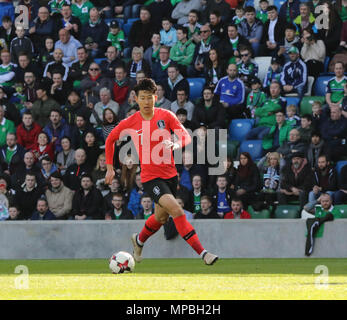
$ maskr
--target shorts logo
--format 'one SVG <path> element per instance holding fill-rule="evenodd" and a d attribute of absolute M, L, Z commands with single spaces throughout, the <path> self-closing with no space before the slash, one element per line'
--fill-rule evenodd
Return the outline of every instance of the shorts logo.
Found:
<path fill-rule="evenodd" d="M 161 129 L 165 129 L 165 121 L 163 120 L 158 120 L 157 123 L 158 128 Z"/>
<path fill-rule="evenodd" d="M 160 193 L 160 188 L 157 186 L 156 185 L 153 189 L 153 192 L 157 197 Z"/>

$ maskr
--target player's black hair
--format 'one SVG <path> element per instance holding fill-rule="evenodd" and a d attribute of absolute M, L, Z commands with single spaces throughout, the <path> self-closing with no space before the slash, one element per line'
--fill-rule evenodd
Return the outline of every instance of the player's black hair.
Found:
<path fill-rule="evenodd" d="M 157 89 L 155 82 L 151 79 L 150 78 L 146 78 L 142 80 L 134 87 L 133 91 L 134 90 L 137 97 L 139 92 L 140 91 L 147 91 L 152 93 L 155 94 Z"/>

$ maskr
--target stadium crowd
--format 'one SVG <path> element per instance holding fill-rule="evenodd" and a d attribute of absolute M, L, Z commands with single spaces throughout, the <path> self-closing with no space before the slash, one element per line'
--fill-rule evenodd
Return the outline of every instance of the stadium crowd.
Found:
<path fill-rule="evenodd" d="M 328 195 L 329 201 L 322 211 L 333 212 L 333 205 L 347 204 L 347 166 L 336 166 L 347 159 L 347 80 L 345 73 L 347 58 L 347 0 L 327 1 L 310 1 L 288 0 L 282 3 L 272 0 L 241 1 L 237 0 L 56 0 L 46 1 L 30 0 L 12 1 L 0 0 L 0 220 L 105 219 L 147 219 L 153 212 L 153 200 L 143 192 L 136 155 L 130 154 L 119 160 L 119 150 L 127 141 L 117 143 L 114 163 L 117 175 L 109 187 L 104 182 L 106 171 L 104 148 L 105 140 L 117 123 L 138 111 L 132 88 L 145 77 L 153 78 L 158 88 L 156 106 L 174 111 L 183 126 L 196 132 L 193 151 L 184 151 L 182 164 L 177 164 L 179 179 L 177 197 L 188 218 L 250 219 L 249 207 L 256 211 L 290 203 L 298 203 L 305 217 L 313 216 L 317 204 Z M 197 154 L 206 152 L 207 129 L 229 129 L 228 148 L 228 157 L 224 162 L 224 175 L 208 176 L 208 168 L 214 165 L 197 163 Z M 252 124 L 240 141 L 261 144 L 260 151 L 244 150 L 234 138 L 230 128 L 240 119 Z M 329 76 L 324 95 L 314 96 L 314 88 L 322 75 Z M 259 72 L 264 66 L 256 63 L 257 57 L 270 57 L 267 72 L 261 80 Z M 191 98 L 192 82 L 203 79 L 204 85 L 198 97 Z M 303 103 L 308 96 L 313 101 L 303 111 Z"/>

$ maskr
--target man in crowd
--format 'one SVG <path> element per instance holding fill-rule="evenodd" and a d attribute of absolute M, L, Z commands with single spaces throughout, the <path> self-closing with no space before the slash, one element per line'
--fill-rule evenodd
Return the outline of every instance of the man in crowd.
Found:
<path fill-rule="evenodd" d="M 177 100 L 171 103 L 171 111 L 175 113 L 176 113 L 178 109 L 183 109 L 187 110 L 187 118 L 190 122 L 192 119 L 192 117 L 194 110 L 195 107 L 193 103 L 188 100 L 188 98 L 187 93 L 183 90 L 179 89 L 178 91 L 177 89 Z"/>

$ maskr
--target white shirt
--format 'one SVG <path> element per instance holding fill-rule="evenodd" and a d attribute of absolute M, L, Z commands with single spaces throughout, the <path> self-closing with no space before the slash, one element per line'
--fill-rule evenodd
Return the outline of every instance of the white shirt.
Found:
<path fill-rule="evenodd" d="M 278 20 L 278 16 L 275 20 L 271 21 L 270 20 L 269 28 L 268 32 L 269 40 L 271 43 L 276 43 L 275 38 L 274 32 L 275 26 Z"/>

